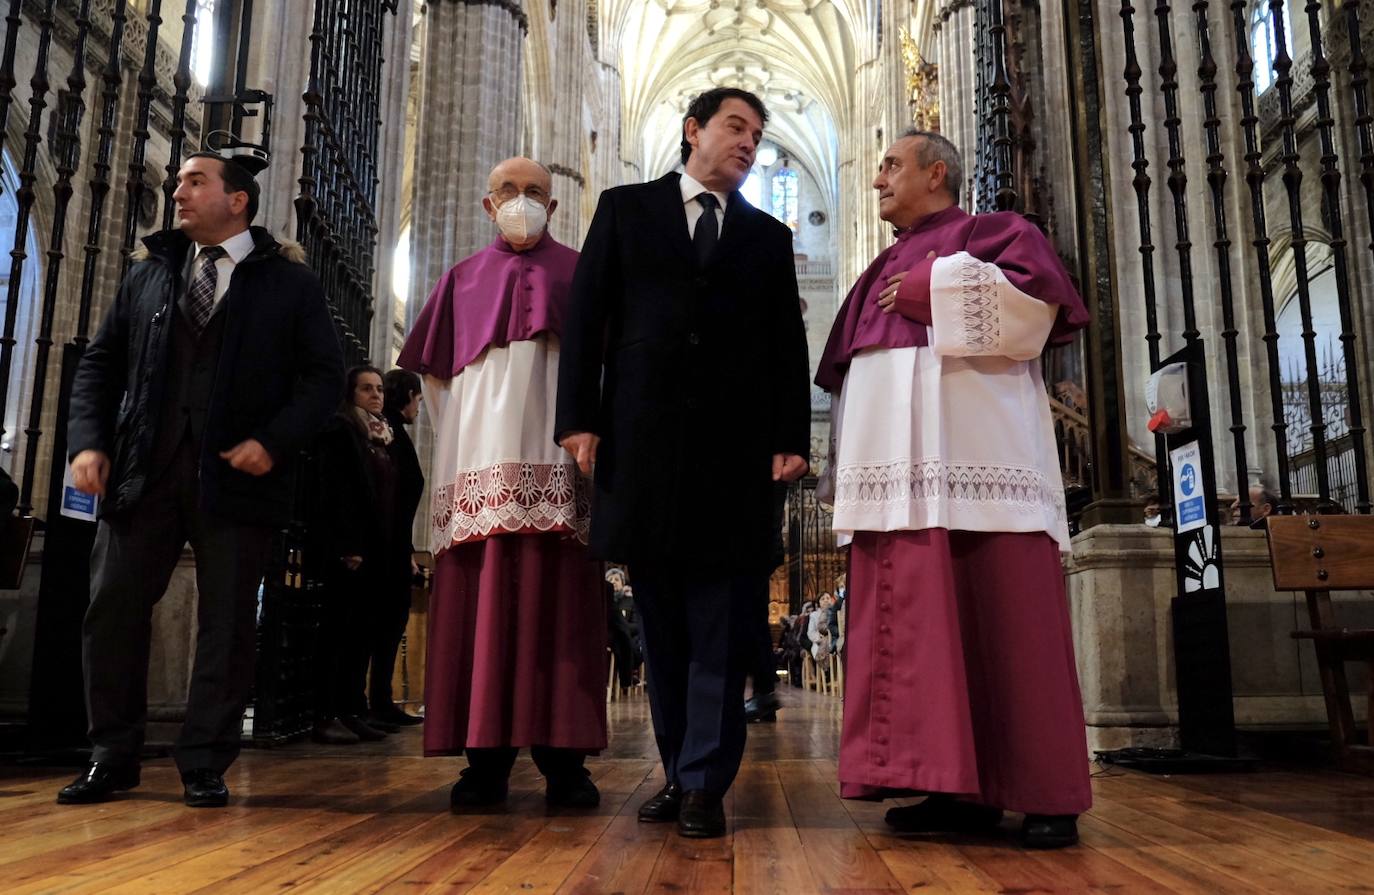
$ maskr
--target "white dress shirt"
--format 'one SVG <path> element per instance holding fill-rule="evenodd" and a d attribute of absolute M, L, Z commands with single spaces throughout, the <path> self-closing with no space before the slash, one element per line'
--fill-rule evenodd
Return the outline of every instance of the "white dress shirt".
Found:
<path fill-rule="evenodd" d="M 234 268 L 254 249 L 255 245 L 251 232 L 246 229 L 219 244 L 220 248 L 224 249 L 225 255 L 215 261 L 216 269 L 216 282 L 213 300 L 215 308 L 227 292 Z M 205 246 L 195 243 L 194 248 L 196 255 L 192 263 L 190 282 L 194 282 L 195 277 L 204 261 L 199 255 Z"/>
<path fill-rule="evenodd" d="M 680 181 L 688 228 L 689 239 L 694 237 L 696 225 L 705 208 L 695 199 L 703 193 L 710 192 L 716 197 L 719 204 L 716 210 L 718 228 L 717 233 L 722 233 L 724 214 L 728 198 L 727 194 L 709 190 L 688 174 L 683 171 Z"/>

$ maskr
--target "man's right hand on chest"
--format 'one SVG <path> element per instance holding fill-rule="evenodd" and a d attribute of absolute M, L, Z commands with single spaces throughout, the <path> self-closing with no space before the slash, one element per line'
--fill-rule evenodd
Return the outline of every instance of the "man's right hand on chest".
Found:
<path fill-rule="evenodd" d="M 104 496 L 110 469 L 110 459 L 104 452 L 96 450 L 83 450 L 76 455 L 71 462 L 74 486 L 83 493 Z"/>

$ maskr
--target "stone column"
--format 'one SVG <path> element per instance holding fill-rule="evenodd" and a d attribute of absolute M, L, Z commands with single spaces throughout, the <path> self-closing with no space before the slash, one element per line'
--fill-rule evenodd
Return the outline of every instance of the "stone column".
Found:
<path fill-rule="evenodd" d="M 261 3 L 255 5 L 252 34 L 256 36 L 250 48 L 249 85 L 270 93 L 274 101 L 270 166 L 257 177 L 262 189 L 257 223 L 279 237 L 294 239 L 296 235 L 294 200 L 298 193 L 302 158 L 300 151 L 304 138 L 304 93 L 310 73 L 310 53 L 309 36 L 313 28 L 314 3 Z M 277 39 L 265 40 L 262 35 L 275 35 Z"/>
<path fill-rule="evenodd" d="M 417 26 L 423 28 L 410 248 L 411 270 L 405 329 L 409 330 L 438 278 L 452 265 L 488 244 L 496 231 L 481 206 L 491 167 L 521 150 L 520 105 L 523 43 L 529 24 L 517 1 L 509 0 L 431 0 Z M 414 438 L 423 468 L 428 469 L 433 444 L 428 416 L 422 413 Z M 429 526 L 417 522 L 414 544 L 421 549 L 429 547 Z M 428 508 L 428 487 L 420 505 Z"/>
<path fill-rule="evenodd" d="M 550 232 L 561 242 L 575 247 L 580 245 L 582 233 L 580 210 L 582 194 L 587 185 L 583 161 L 583 128 L 584 96 L 593 75 L 590 66 L 590 49 L 586 32 L 586 0 L 563 0 L 558 5 L 553 27 L 551 71 L 556 79 L 552 85 L 555 99 L 552 115 L 553 133 L 546 156 L 540 159 L 553 172 L 553 195 L 558 198 L 562 208 L 551 223 Z"/>
<path fill-rule="evenodd" d="M 972 181 L 976 130 L 975 88 L 973 47 L 974 11 L 971 0 L 953 0 L 938 12 L 938 52 L 939 92 L 941 111 L 941 130 L 958 148 L 963 158 L 966 188 L 959 201 L 967 209 L 971 209 L 966 186 Z"/>
<path fill-rule="evenodd" d="M 521 130 L 519 107 L 522 43 L 529 24 L 519 4 L 510 0 L 433 0 L 425 10 L 414 201 L 411 236 L 411 282 L 406 324 L 410 326 L 436 280 L 453 264 L 489 243 L 495 232 L 480 203 L 487 190 L 486 178 L 493 165 L 519 151 Z"/>
<path fill-rule="evenodd" d="M 628 182 L 628 168 L 622 157 L 622 75 L 614 65 L 598 59 L 595 63 L 594 79 L 599 85 L 602 107 L 595 120 L 598 125 L 595 129 L 596 137 L 592 147 L 593 157 L 591 164 L 592 178 L 588 186 L 593 211 L 599 194 L 602 190 Z M 584 214 L 586 222 L 590 222 L 591 210 Z"/>
<path fill-rule="evenodd" d="M 395 262 L 395 249 L 400 235 L 402 212 L 410 199 L 402 191 L 406 161 L 405 149 L 411 63 L 412 27 L 412 3 L 398 3 L 396 15 L 389 17 L 383 52 L 381 120 L 377 151 L 379 180 L 375 204 L 378 226 L 374 282 L 374 310 L 369 352 L 373 363 L 385 369 L 391 365 L 393 354 L 393 327 L 397 311 L 391 283 Z"/>

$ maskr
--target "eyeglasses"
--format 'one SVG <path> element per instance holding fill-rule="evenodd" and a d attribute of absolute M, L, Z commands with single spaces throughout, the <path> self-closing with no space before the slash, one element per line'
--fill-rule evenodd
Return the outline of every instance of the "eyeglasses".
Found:
<path fill-rule="evenodd" d="M 489 195 L 497 198 L 501 204 L 508 201 L 522 194 L 531 200 L 542 205 L 547 205 L 549 198 L 548 193 L 538 186 L 530 186 L 521 191 L 514 186 L 506 185 L 496 190 L 490 191 Z"/>

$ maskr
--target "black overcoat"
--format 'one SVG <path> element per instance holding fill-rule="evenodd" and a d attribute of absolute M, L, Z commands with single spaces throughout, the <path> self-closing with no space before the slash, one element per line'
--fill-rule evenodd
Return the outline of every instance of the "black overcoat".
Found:
<path fill-rule="evenodd" d="M 595 557 L 618 562 L 673 562 L 687 574 L 768 571 L 773 537 L 771 459 L 776 452 L 809 456 L 809 373 L 790 229 L 731 193 L 718 245 L 706 267 L 699 268 L 688 232 L 678 173 L 651 182 L 604 191 L 584 244 L 572 286 L 571 307 L 562 338 L 556 429 L 558 437 L 576 430 L 601 436 L 595 475 L 590 547 Z"/>
<path fill-rule="evenodd" d="M 399 553 L 405 573 L 405 581 L 409 581 L 410 563 L 414 549 L 411 539 L 414 521 L 424 490 L 423 471 L 404 419 L 399 412 L 391 411 L 384 414 L 395 436 L 388 449 L 394 462 L 396 474 L 394 528 L 393 542 Z"/>
<path fill-rule="evenodd" d="M 396 481 L 395 460 L 388 446 L 386 454 L 392 469 L 390 484 L 378 481 L 367 438 L 349 407 L 334 415 L 315 443 L 315 496 L 310 537 L 328 563 L 345 556 L 362 556 L 370 571 L 385 567 L 393 558 Z M 381 507 L 382 493 L 390 495 L 393 507 Z M 409 544 L 409 529 L 404 534 Z"/>
<path fill-rule="evenodd" d="M 294 459 L 330 418 L 344 387 L 342 353 L 322 287 L 297 244 L 281 244 L 262 228 L 253 227 L 254 249 L 235 267 L 226 293 L 224 333 L 207 416 L 199 473 L 201 508 L 230 519 L 251 524 L 278 525 L 290 518 Z M 134 508 L 148 487 L 169 353 L 172 306 L 182 290 L 181 275 L 191 243 L 181 231 L 167 230 L 146 237 L 98 331 L 80 361 L 73 385 L 68 430 L 69 458 L 89 448 L 109 455 L 112 467 L 100 513 L 108 516 Z M 218 454 L 249 438 L 257 439 L 273 457 L 273 470 L 257 477 L 233 469 Z"/>

